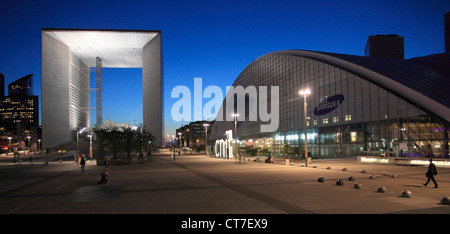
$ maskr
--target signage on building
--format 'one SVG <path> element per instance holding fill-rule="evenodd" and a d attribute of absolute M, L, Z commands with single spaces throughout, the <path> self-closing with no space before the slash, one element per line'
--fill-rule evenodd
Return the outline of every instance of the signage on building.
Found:
<path fill-rule="evenodd" d="M 325 99 L 317 106 L 315 107 L 314 112 L 315 115 L 323 115 L 333 111 L 334 110 L 340 106 L 344 100 L 344 96 L 340 94 L 339 94 L 332 96 Z"/>
<path fill-rule="evenodd" d="M 228 130 L 225 134 L 226 135 L 226 139 L 222 139 L 216 140 L 215 145 L 215 151 L 216 157 L 221 158 L 225 158 L 229 159 L 232 158 L 232 144 L 231 146 L 233 139 L 232 134 L 232 130 Z"/>

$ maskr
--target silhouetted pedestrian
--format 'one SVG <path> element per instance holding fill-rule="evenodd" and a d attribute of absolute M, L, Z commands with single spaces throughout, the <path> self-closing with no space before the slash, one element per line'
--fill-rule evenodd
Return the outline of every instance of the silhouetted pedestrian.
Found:
<path fill-rule="evenodd" d="M 85 171 L 85 160 L 82 156 L 81 159 L 80 163 L 81 167 L 81 171 Z"/>
<path fill-rule="evenodd" d="M 426 183 L 422 185 L 427 186 L 431 179 L 435 185 L 434 189 L 435 188 L 438 188 L 438 185 L 434 177 L 436 174 L 437 176 L 437 171 L 436 166 L 432 163 L 432 159 L 430 157 L 430 163 L 428 169 L 428 171 L 426 173 L 426 177 L 428 178 Z"/>

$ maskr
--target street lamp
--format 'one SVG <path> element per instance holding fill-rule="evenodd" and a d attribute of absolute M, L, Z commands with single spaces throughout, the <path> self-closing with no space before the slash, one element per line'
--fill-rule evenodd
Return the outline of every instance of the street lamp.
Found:
<path fill-rule="evenodd" d="M 26 139 L 27 137 L 28 145 L 28 153 L 30 150 L 30 140 L 31 136 L 27 136 Z"/>
<path fill-rule="evenodd" d="M 307 107 L 306 96 L 312 93 L 310 91 L 309 89 L 304 89 L 306 90 L 300 90 L 299 93 L 301 95 L 304 97 L 304 118 L 305 136 L 305 167 L 309 166 L 308 165 L 308 153 L 307 136 Z"/>
<path fill-rule="evenodd" d="M 40 147 L 41 143 L 41 139 L 36 140 L 38 141 L 38 150 L 40 153 L 41 145 Z"/>
<path fill-rule="evenodd" d="M 9 153 L 11 153 L 11 141 L 12 137 L 8 137 L 9 143 L 8 150 L 9 148 Z"/>
<path fill-rule="evenodd" d="M 88 135 L 86 135 L 90 138 L 89 151 L 89 157 L 91 160 L 93 155 L 92 146 L 92 135 L 90 134 Z"/>
<path fill-rule="evenodd" d="M 208 150 L 207 146 L 208 148 L 207 143 L 208 138 L 207 135 L 207 130 L 209 125 L 208 123 L 204 123 L 203 125 L 205 128 L 205 137 L 206 135 L 205 144 L 206 156 L 208 156 Z"/>
<path fill-rule="evenodd" d="M 180 132 L 177 134 L 179 135 L 180 149 L 180 153 L 181 155 L 182 146 L 181 137 L 182 133 Z"/>
<path fill-rule="evenodd" d="M 83 128 L 79 131 L 77 131 L 77 154 L 79 151 L 79 134 L 80 134 L 87 128 L 85 127 Z"/>
<path fill-rule="evenodd" d="M 230 116 L 234 117 L 235 133 L 234 131 L 235 139 L 236 139 L 234 143 L 235 143 L 235 155 L 236 159 L 238 157 L 237 152 L 237 117 L 239 117 L 239 114 L 238 113 L 234 113 Z"/>

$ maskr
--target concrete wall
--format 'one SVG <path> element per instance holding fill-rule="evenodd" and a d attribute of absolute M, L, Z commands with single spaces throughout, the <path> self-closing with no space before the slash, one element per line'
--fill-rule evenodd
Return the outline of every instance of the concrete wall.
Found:
<path fill-rule="evenodd" d="M 69 126 L 69 47 L 50 36 L 44 31 L 42 31 L 42 77 L 41 81 L 42 93 L 42 148 L 46 148 L 53 147 L 57 145 L 65 143 L 71 140 Z"/>
<path fill-rule="evenodd" d="M 143 47 L 143 116 L 143 122 L 147 130 L 155 136 L 155 146 L 162 146 L 163 128 L 163 92 L 162 49 L 161 34 L 159 34 Z"/>

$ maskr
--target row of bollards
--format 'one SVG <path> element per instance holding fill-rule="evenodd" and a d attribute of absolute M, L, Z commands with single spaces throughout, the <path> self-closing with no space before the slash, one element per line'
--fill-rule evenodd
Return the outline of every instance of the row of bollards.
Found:
<path fill-rule="evenodd" d="M 412 193 L 409 191 L 405 190 L 404 192 L 403 190 L 400 196 L 403 197 L 408 198 L 412 197 Z M 377 192 L 382 193 L 386 193 L 387 191 L 386 187 L 384 186 L 378 186 L 377 191 Z M 440 203 L 446 204 L 450 204 L 450 198 L 448 197 L 444 197 L 442 202 Z M 343 186 L 344 184 L 343 180 L 342 179 L 338 179 L 336 182 L 336 185 L 339 186 Z M 362 185 L 360 183 L 356 182 L 353 187 L 355 189 L 361 189 L 362 187 Z M 325 182 L 325 179 L 323 177 L 319 177 L 318 180 L 318 182 L 323 183 Z M 350 181 L 354 181 L 354 177 L 353 176 L 349 176 L 347 180 Z"/>
<path fill-rule="evenodd" d="M 406 198 L 410 198 L 413 196 L 412 195 L 411 191 L 405 190 L 401 192 L 400 197 Z M 450 205 L 450 198 L 449 196 L 445 196 L 441 199 L 440 203 L 446 205 Z M 386 193 L 387 191 L 386 187 L 384 186 L 378 186 L 376 191 L 379 193 Z M 392 174 L 389 173 L 385 171 L 381 174 L 384 176 L 388 176 L 392 178 L 397 178 L 397 175 L 392 173 Z M 342 179 L 338 179 L 336 182 L 337 187 L 338 186 L 342 186 L 344 185 L 344 181 Z M 355 189 L 361 189 L 362 187 L 361 183 L 356 182 L 353 187 Z M 317 182 L 324 183 L 325 181 L 324 177 L 319 177 Z M 352 176 L 350 176 L 346 179 L 349 181 L 353 181 L 356 179 Z M 371 175 L 370 174 L 369 179 L 376 179 L 376 175 Z M 366 169 L 361 169 L 360 173 L 367 173 Z M 332 168 L 328 165 L 325 169 L 329 170 Z M 342 171 L 347 171 L 347 168 L 343 168 Z"/>
<path fill-rule="evenodd" d="M 411 191 L 405 190 L 400 194 L 400 197 L 406 198 L 410 198 L 413 196 L 412 195 Z M 440 202 L 441 204 L 450 205 L 450 197 L 448 196 L 443 196 Z M 387 191 L 386 187 L 384 186 L 378 186 L 376 191 L 379 193 L 386 193 Z M 397 178 L 397 175 L 393 173 L 391 174 L 385 171 L 381 175 L 386 176 L 393 178 Z M 343 180 L 339 178 L 336 182 L 337 187 L 338 186 L 343 186 L 344 184 Z M 356 182 L 353 187 L 355 189 L 361 189 L 362 187 L 361 183 Z M 320 177 L 316 180 L 320 183 L 324 183 L 325 181 L 324 177 Z M 353 181 L 356 179 L 352 176 L 350 176 L 346 179 L 349 181 Z M 375 175 L 370 175 L 368 178 L 373 180 L 377 178 Z M 360 172 L 364 174 L 365 173 L 367 173 L 366 169 L 361 169 Z M 327 166 L 326 168 L 327 170 L 331 170 L 331 166 Z M 347 171 L 347 168 L 343 167 L 341 171 Z M 313 169 L 318 167 L 316 165 L 312 165 Z M 294 163 L 290 162 L 289 165 L 294 166 Z M 285 162 L 281 162 L 282 165 L 286 165 Z M 302 164 L 301 166 L 302 168 L 306 165 Z"/>

